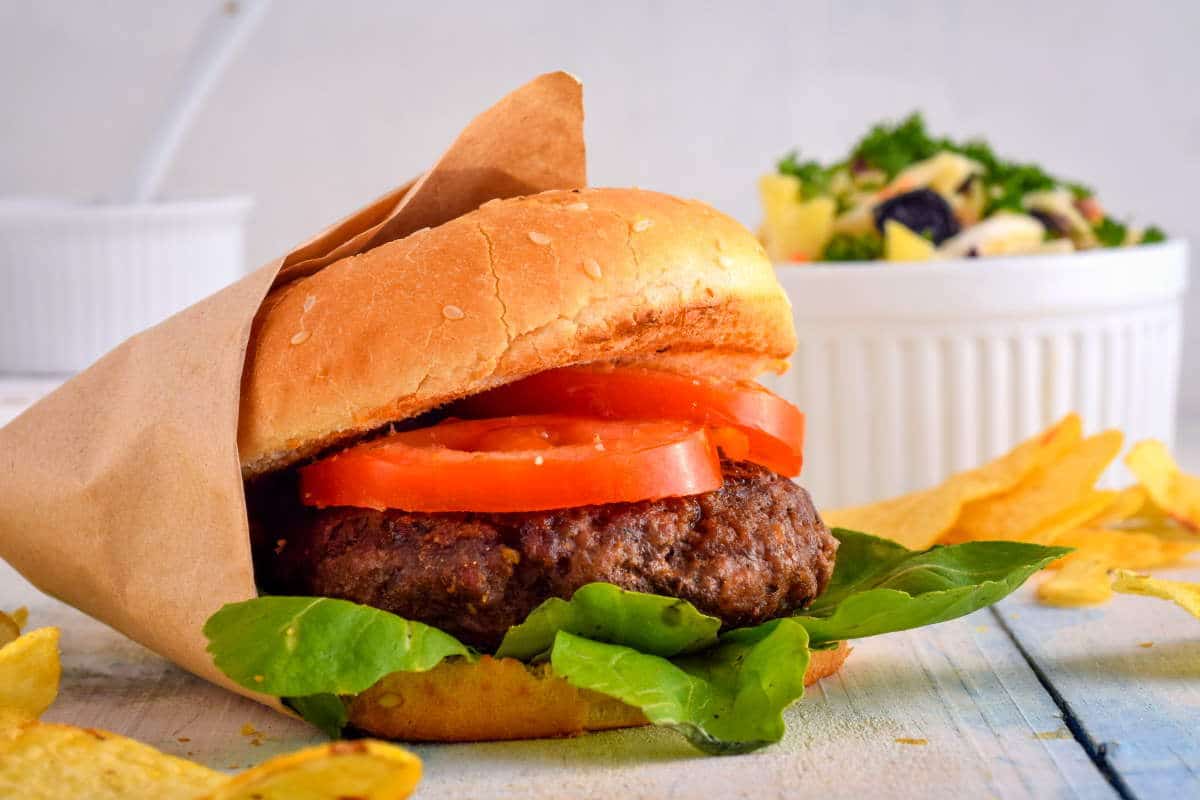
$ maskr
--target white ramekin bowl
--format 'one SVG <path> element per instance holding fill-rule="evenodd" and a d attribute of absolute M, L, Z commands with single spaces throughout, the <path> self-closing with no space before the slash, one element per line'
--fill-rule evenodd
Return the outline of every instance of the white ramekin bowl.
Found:
<path fill-rule="evenodd" d="M 1132 440 L 1148 436 L 1173 441 L 1181 353 L 1182 298 L 1187 282 L 1187 246 L 1182 241 L 1163 244 L 1062 255 L 1007 257 L 904 264 L 878 262 L 829 266 L 780 265 L 777 273 L 791 300 L 799 343 L 789 373 L 765 382 L 806 411 L 808 423 L 803 481 L 820 505 L 829 508 L 865 502 L 932 485 L 952 473 L 981 464 L 1070 411 L 1079 411 L 1089 431 L 1117 426 Z"/>
<path fill-rule="evenodd" d="M 125 338 L 158 322 L 241 277 L 244 271 L 244 232 L 251 201 L 242 197 L 134 205 L 83 205 L 21 199 L 0 199 L 0 372 L 65 375 L 84 368 Z"/>

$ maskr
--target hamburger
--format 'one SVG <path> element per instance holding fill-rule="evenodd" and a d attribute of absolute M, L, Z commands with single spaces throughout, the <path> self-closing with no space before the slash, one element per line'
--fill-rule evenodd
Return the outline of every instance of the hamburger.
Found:
<path fill-rule="evenodd" d="M 795 343 L 789 303 L 758 240 L 740 224 L 702 203 L 637 189 L 584 189 L 493 201 L 464 216 L 342 260 L 272 291 L 254 321 L 244 372 L 238 438 L 257 581 L 264 596 L 217 612 L 205 628 L 217 666 L 245 687 L 277 697 L 332 734 L 349 729 L 394 739 L 451 741 L 547 737 L 653 722 L 672 726 L 712 753 L 752 749 L 782 736 L 781 712 L 809 683 L 838 669 L 848 653 L 841 630 L 863 636 L 931 621 L 902 615 L 885 624 L 875 606 L 864 620 L 842 620 L 845 596 L 908 557 L 902 547 L 826 529 L 808 493 L 794 479 L 802 471 L 803 413 L 753 381 L 764 372 L 783 370 Z M 861 575 L 835 574 L 840 542 Z M 953 616 L 992 600 L 956 603 Z"/>

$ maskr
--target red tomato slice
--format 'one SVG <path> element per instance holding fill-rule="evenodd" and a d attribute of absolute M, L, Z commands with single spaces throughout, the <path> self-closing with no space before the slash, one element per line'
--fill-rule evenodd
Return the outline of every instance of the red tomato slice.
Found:
<path fill-rule="evenodd" d="M 642 368 L 620 367 L 571 367 L 543 372 L 459 402 L 452 413 L 472 417 L 524 414 L 558 413 L 614 419 L 676 419 L 713 427 L 735 427 L 741 429 L 749 439 L 749 450 L 745 457 L 787 477 L 799 475 L 802 466 L 805 417 L 796 407 L 755 382 L 702 378 Z"/>
<path fill-rule="evenodd" d="M 347 506 L 427 512 L 477 511 L 482 512 L 516 512 L 646 500 L 703 493 L 719 488 L 723 482 L 715 441 L 703 427 L 683 422 L 614 421 L 552 415 L 495 418 L 471 421 L 449 420 L 435 426 L 393 434 L 351 448 L 300 469 L 301 501 L 314 507 Z M 728 446 L 746 448 L 745 436 L 734 430 L 714 434 Z"/>

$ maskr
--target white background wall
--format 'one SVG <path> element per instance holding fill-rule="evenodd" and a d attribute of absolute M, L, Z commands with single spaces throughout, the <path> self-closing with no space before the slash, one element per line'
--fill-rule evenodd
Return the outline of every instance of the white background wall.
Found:
<path fill-rule="evenodd" d="M 278 0 L 203 110 L 166 182 L 169 195 L 179 197 L 249 192 L 258 199 L 248 246 L 251 263 L 266 261 L 324 223 L 423 169 L 471 115 L 538 72 L 565 67 L 585 80 L 591 174 L 594 184 L 635 184 L 704 198 L 753 225 L 759 217 L 753 181 L 794 144 L 817 156 L 834 157 L 875 119 L 923 108 L 933 128 L 955 135 L 986 134 L 1002 153 L 1033 159 L 1096 187 L 1111 210 L 1161 224 L 1170 233 L 1200 242 L 1196 190 L 1200 181 L 1200 1 L 1082 2 L 864 1 L 727 3 L 406 2 Z M 102 197 L 125 180 L 167 95 L 173 77 L 211 2 L 0 0 L 0 192 Z M 1185 407 L 1200 411 L 1200 294 L 1193 290 L 1184 375 Z"/>

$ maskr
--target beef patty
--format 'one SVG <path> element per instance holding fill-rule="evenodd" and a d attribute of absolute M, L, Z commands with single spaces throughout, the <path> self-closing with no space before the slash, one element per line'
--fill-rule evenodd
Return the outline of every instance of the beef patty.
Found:
<path fill-rule="evenodd" d="M 722 461 L 724 484 L 719 490 L 694 496 L 523 513 L 417 513 L 341 507 L 317 511 L 294 506 L 281 514 L 278 488 L 273 503 L 251 502 L 259 581 L 268 592 L 337 597 L 380 608 L 437 627 L 476 647 L 494 649 L 509 627 L 522 621 L 534 607 L 550 597 L 569 598 L 577 588 L 598 580 L 628 589 L 683 598 L 730 626 L 752 625 L 803 607 L 824 589 L 832 573 L 837 544 L 820 519 L 807 492 L 789 480 L 753 463 Z"/>

